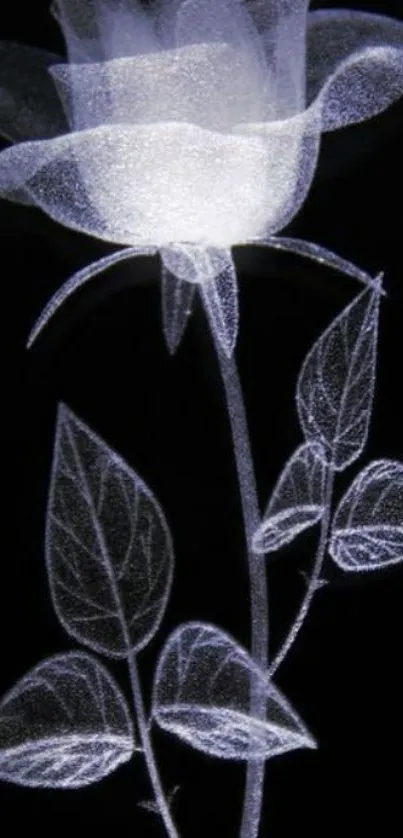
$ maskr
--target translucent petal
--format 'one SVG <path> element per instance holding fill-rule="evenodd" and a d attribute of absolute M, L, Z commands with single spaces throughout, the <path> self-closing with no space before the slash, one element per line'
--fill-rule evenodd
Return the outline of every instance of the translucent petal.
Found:
<path fill-rule="evenodd" d="M 177 48 L 192 44 L 225 44 L 232 49 L 232 60 L 234 79 L 237 88 L 242 74 L 244 84 L 250 88 L 249 94 L 253 101 L 260 102 L 264 98 L 270 108 L 266 114 L 271 118 L 276 118 L 275 104 L 270 70 L 261 41 L 253 21 L 241 0 L 223 0 L 219 3 L 214 0 L 185 0 L 178 10 L 175 31 Z M 236 121 L 248 121 L 248 117 L 239 109 Z M 189 73 L 188 85 L 192 87 L 194 80 Z"/>
<path fill-rule="evenodd" d="M 66 42 L 70 61 L 100 61 L 123 56 L 153 51 L 159 47 L 152 19 L 138 0 L 84 0 L 54 0 L 52 10 L 62 29 Z"/>
<path fill-rule="evenodd" d="M 187 123 L 170 123 L 130 126 L 106 126 L 45 141 L 24 143 L 5 150 L 0 156 L 0 192 L 4 195 L 26 187 L 41 208 L 61 223 L 116 243 L 161 245 L 173 242 L 196 242 L 227 247 L 238 241 L 253 238 L 278 228 L 306 194 L 315 166 L 307 151 L 318 139 L 315 111 L 308 111 L 294 119 L 267 125 L 239 126 L 237 133 L 227 135 L 211 132 Z M 302 185 L 304 194 L 297 194 Z"/>
<path fill-rule="evenodd" d="M 320 96 L 322 111 L 322 130 L 333 130 L 349 124 L 362 121 L 382 111 L 403 95 L 403 23 L 386 17 L 350 11 L 331 11 L 313 11 L 309 16 L 308 41 L 308 101 Z"/>
<path fill-rule="evenodd" d="M 48 73 L 48 68 L 61 60 L 58 56 L 35 48 L 12 43 L 0 42 L 0 134 L 12 141 L 52 137 L 67 131 L 68 127 L 54 83 Z"/>
<path fill-rule="evenodd" d="M 104 52 L 105 59 L 137 55 L 143 53 L 155 53 L 159 48 L 159 44 L 155 29 L 153 16 L 139 0 L 115 0 L 112 4 L 110 0 L 104 0 L 98 3 L 100 10 L 98 21 L 99 30 Z"/>
<path fill-rule="evenodd" d="M 305 200 L 315 173 L 319 152 L 321 128 L 321 115 L 320 102 L 316 101 L 310 108 L 294 117 L 281 121 L 252 126 L 241 126 L 245 133 L 255 134 L 266 139 L 269 155 L 269 160 L 265 172 L 262 170 L 261 177 L 266 179 L 266 190 L 269 194 L 274 212 L 268 216 L 266 233 L 272 234 L 284 228 L 297 213 Z"/>
<path fill-rule="evenodd" d="M 131 58 L 122 58 L 102 63 L 62 64 L 52 67 L 52 74 L 69 118 L 79 130 L 105 124 L 174 121 L 185 121 L 214 130 L 229 130 L 236 122 L 259 122 L 267 118 L 267 102 L 259 75 L 250 71 L 246 58 L 230 44 L 213 43 L 190 46 Z"/>
<path fill-rule="evenodd" d="M 105 56 L 98 36 L 97 13 L 98 0 L 87 0 L 83 2 L 79 0 L 53 0 L 51 11 L 62 29 L 68 51 L 69 61 L 103 60 Z"/>
<path fill-rule="evenodd" d="M 276 105 L 277 118 L 283 119 L 303 110 L 306 102 L 305 78 L 306 56 L 306 31 L 309 0 L 283 0 L 276 2 L 269 0 L 247 0 L 246 7 L 260 35 L 268 66 L 271 70 L 274 82 L 273 95 Z"/>

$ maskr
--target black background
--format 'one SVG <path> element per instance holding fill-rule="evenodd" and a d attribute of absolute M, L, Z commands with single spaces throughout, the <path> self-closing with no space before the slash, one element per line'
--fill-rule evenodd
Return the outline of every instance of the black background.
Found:
<path fill-rule="evenodd" d="M 5 420 L 2 442 L 3 527 L 0 596 L 0 693 L 4 693 L 33 665 L 47 655 L 76 648 L 60 626 L 50 604 L 43 554 L 45 513 L 57 402 L 63 400 L 138 471 L 159 497 L 171 526 L 175 544 L 176 572 L 172 595 L 162 627 L 140 658 L 145 694 L 149 697 L 155 660 L 167 634 L 181 622 L 195 619 L 214 622 L 249 645 L 248 585 L 237 485 L 222 391 L 214 354 L 201 310 L 195 312 L 177 356 L 168 356 L 161 331 L 159 259 L 142 259 L 116 268 L 77 294 L 28 354 L 23 347 L 30 328 L 48 298 L 70 274 L 114 248 L 61 227 L 36 210 L 1 202 L 3 334 L 3 416 Z M 365 835 L 371 827 L 384 836 L 400 835 L 403 728 L 401 672 L 403 636 L 403 566 L 364 576 L 344 575 L 329 563 L 325 574 L 331 583 L 318 593 L 305 627 L 276 680 L 319 741 L 318 751 L 297 751 L 268 763 L 261 835 L 270 838 L 341 831 L 344 836 Z M 306 204 L 286 233 L 323 244 L 372 273 L 384 270 L 388 295 L 382 306 L 376 399 L 370 437 L 361 465 L 377 457 L 403 458 L 402 364 L 403 360 L 402 193 L 403 104 L 399 103 L 372 121 L 324 137 L 316 178 Z M 294 401 L 294 389 L 299 368 L 313 341 L 359 289 L 358 283 L 293 257 L 274 255 L 263 248 L 236 248 L 234 254 L 239 277 L 241 320 L 237 359 L 243 382 L 262 509 L 284 461 L 301 441 Z M 101 825 L 127 828 L 134 835 L 163 836 L 162 823 L 135 805 L 150 792 L 140 756 L 98 785 L 75 792 L 26 790 L 6 784 L 0 785 L 0 818 L 10 817 L 14 830 L 25 825 L 58 828 L 67 824 L 94 834 Z M 180 784 L 174 809 L 181 837 L 205 835 L 237 836 L 241 812 L 244 769 L 241 765 L 214 761 L 156 730 L 154 741 L 166 787 Z M 271 648 L 274 653 L 304 593 L 299 569 L 311 566 L 318 534 L 316 528 L 270 561 Z M 45 2 L 14 0 L 0 20 L 0 37 L 62 51 L 63 44 Z M 353 7 L 403 16 L 401 2 L 351 3 Z M 335 492 L 339 498 L 360 467 L 355 463 L 340 478 Z M 124 665 L 110 666 L 124 689 L 128 687 Z"/>

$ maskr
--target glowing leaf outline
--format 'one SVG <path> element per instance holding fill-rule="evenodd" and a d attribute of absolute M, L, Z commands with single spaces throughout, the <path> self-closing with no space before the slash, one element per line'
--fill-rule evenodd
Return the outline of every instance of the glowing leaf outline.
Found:
<path fill-rule="evenodd" d="M 266 554 L 277 550 L 289 543 L 301 532 L 317 523 L 323 516 L 325 508 L 325 482 L 327 470 L 322 446 L 315 442 L 307 442 L 298 447 L 286 464 L 278 480 L 272 493 L 261 523 L 253 536 L 252 545 L 255 554 Z"/>
<path fill-rule="evenodd" d="M 52 601 L 60 622 L 69 634 L 95 651 L 116 658 L 124 658 L 145 646 L 158 629 L 168 600 L 173 576 L 173 547 L 171 535 L 162 508 L 149 488 L 127 463 L 64 405 L 59 404 L 46 523 L 45 554 Z"/>
<path fill-rule="evenodd" d="M 306 440 L 320 443 L 325 451 L 326 461 L 337 471 L 343 470 L 361 455 L 367 440 L 375 383 L 376 350 L 377 344 L 379 304 L 381 289 L 380 285 L 374 290 L 366 288 L 338 315 L 315 343 L 305 359 L 298 378 L 296 399 L 299 419 Z"/>
<path fill-rule="evenodd" d="M 307 729 L 289 703 L 261 669 L 255 664 L 248 653 L 223 631 L 209 624 L 190 622 L 179 627 L 168 638 L 158 660 L 154 681 L 152 705 L 152 715 L 161 728 L 174 734 L 196 749 L 213 756 L 231 760 L 265 759 L 302 747 L 315 748 L 316 744 Z M 249 714 L 251 682 L 255 689 L 259 689 L 266 698 L 268 718 L 262 720 Z"/>
<path fill-rule="evenodd" d="M 0 779 L 31 788 L 79 788 L 99 781 L 132 757 L 135 747 L 132 720 L 121 690 L 104 666 L 94 657 L 83 652 L 70 652 L 51 657 L 31 669 L 6 695 L 0 703 Z"/>
<path fill-rule="evenodd" d="M 356 478 L 340 502 L 333 519 L 329 551 L 336 564 L 344 570 L 361 572 L 380 569 L 403 561 L 403 464 L 397 461 L 382 459 L 371 462 Z"/>

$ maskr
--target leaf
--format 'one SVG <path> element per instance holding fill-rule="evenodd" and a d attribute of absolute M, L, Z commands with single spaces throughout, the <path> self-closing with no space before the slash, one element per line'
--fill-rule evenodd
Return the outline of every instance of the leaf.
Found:
<path fill-rule="evenodd" d="M 61 404 L 58 414 L 46 528 L 46 559 L 53 604 L 63 627 L 75 638 L 98 652 L 119 658 L 145 646 L 158 628 L 168 599 L 173 573 L 173 550 L 171 536 L 162 510 L 151 491 L 134 471 L 111 449 L 67 408 Z"/>
<path fill-rule="evenodd" d="M 403 560 L 403 463 L 384 459 L 372 462 L 357 477 L 341 501 L 334 517 L 329 551 L 333 559 L 342 569 L 350 571 L 364 571 L 384 567 Z"/>
<path fill-rule="evenodd" d="M 287 701 L 252 660 L 249 655 L 226 634 L 213 626 L 200 623 L 187 623 L 178 628 L 169 638 L 160 656 L 156 671 L 153 695 L 153 716 L 162 728 L 174 734 L 195 748 L 210 755 L 228 759 L 263 759 L 302 747 L 315 747 L 315 743 L 305 727 Z M 266 699 L 266 718 L 262 720 L 249 715 L 251 684 Z"/>
<path fill-rule="evenodd" d="M 131 758 L 134 748 L 132 723 L 124 697 L 107 670 L 93 657 L 85 653 L 68 653 L 48 658 L 25 675 L 4 698 L 0 705 L 0 778 L 23 786 L 71 789 L 97 782 Z"/>
<path fill-rule="evenodd" d="M 167 346 L 170 353 L 174 354 L 181 342 L 192 307 L 195 290 L 195 285 L 177 278 L 163 264 L 162 273 L 162 306 L 163 330 Z"/>
<path fill-rule="evenodd" d="M 253 537 L 252 546 L 255 553 L 263 554 L 277 550 L 294 539 L 302 531 L 318 522 L 324 513 L 324 501 L 326 470 L 323 451 L 319 444 L 309 442 L 300 446 L 288 461 L 276 485 L 261 523 Z"/>
<path fill-rule="evenodd" d="M 326 458 L 336 470 L 343 470 L 361 454 L 366 442 L 374 392 L 379 302 L 381 291 L 380 286 L 377 290 L 365 289 L 334 321 L 314 345 L 305 360 L 299 377 L 297 391 L 297 406 L 301 425 L 306 439 L 320 443 L 323 447 Z"/>

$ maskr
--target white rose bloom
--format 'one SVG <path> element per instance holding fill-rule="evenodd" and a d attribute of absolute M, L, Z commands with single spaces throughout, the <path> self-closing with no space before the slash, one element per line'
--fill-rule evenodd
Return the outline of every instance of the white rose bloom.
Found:
<path fill-rule="evenodd" d="M 403 93 L 403 23 L 384 17 L 350 11 L 308 11 L 309 0 L 153 0 L 146 11 L 140 0 L 54 0 L 53 11 L 65 35 L 69 64 L 36 48 L 0 43 L 0 132 L 15 143 L 0 153 L 0 195 L 35 205 L 65 225 L 116 244 L 159 249 L 177 276 L 195 283 L 214 278 L 222 268 L 222 257 L 233 244 L 262 240 L 282 229 L 299 210 L 308 192 L 316 167 L 321 133 L 366 119 L 385 109 Z M 209 268 L 199 254 L 209 252 Z"/>

